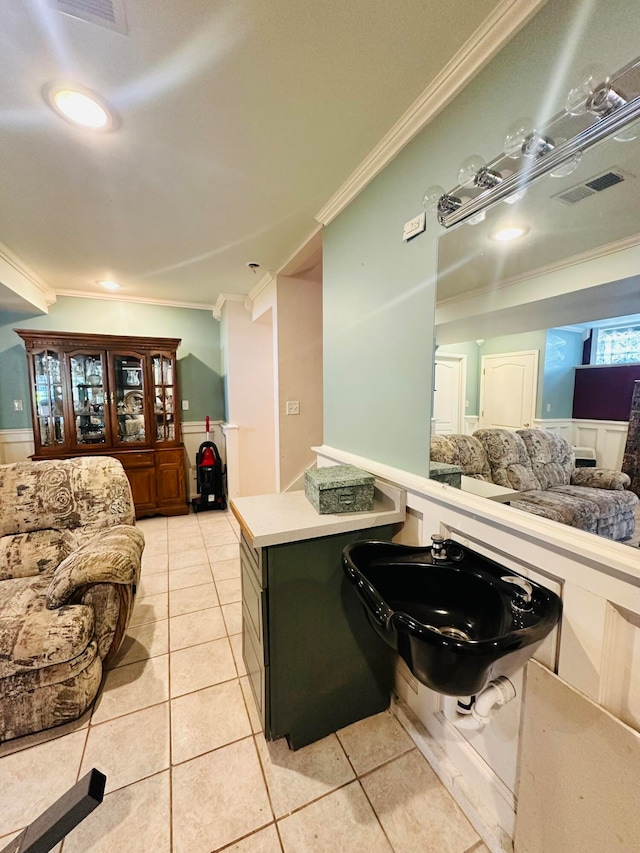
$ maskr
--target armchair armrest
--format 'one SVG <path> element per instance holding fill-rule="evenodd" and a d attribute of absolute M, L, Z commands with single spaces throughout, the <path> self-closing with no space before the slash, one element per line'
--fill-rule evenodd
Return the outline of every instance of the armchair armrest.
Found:
<path fill-rule="evenodd" d="M 571 485 L 583 486 L 614 490 L 622 490 L 629 487 L 631 481 L 629 475 L 621 472 L 610 469 L 585 467 L 576 469 L 571 473 Z"/>
<path fill-rule="evenodd" d="M 46 605 L 48 609 L 56 609 L 72 600 L 76 594 L 94 585 L 107 583 L 133 587 L 138 584 L 142 552 L 144 545 L 144 537 L 140 529 L 127 525 L 117 525 L 101 532 L 84 545 L 72 553 L 60 563 L 54 572 L 46 594 Z"/>

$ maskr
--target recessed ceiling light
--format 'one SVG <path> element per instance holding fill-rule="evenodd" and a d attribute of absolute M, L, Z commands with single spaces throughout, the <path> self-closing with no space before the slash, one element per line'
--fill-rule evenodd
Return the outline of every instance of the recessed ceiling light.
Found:
<path fill-rule="evenodd" d="M 114 291 L 119 289 L 121 285 L 115 281 L 105 280 L 98 280 L 96 283 L 100 285 L 107 290 Z"/>
<path fill-rule="evenodd" d="M 104 132 L 115 128 L 115 113 L 94 93 L 79 86 L 54 84 L 44 87 L 43 94 L 46 102 L 58 115 L 76 126 Z"/>
<path fill-rule="evenodd" d="M 526 227 L 518 226 L 506 226 L 497 230 L 490 235 L 491 239 L 497 241 L 502 242 L 514 240 L 519 238 L 526 234 L 528 230 Z"/>

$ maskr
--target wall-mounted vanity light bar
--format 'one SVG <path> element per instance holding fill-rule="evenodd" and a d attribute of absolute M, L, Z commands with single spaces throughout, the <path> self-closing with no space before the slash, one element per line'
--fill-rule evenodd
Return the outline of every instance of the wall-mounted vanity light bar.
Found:
<path fill-rule="evenodd" d="M 440 224 L 447 228 L 476 217 L 481 218 L 485 211 L 503 201 L 516 201 L 530 184 L 549 173 L 561 176 L 570 174 L 580 161 L 583 152 L 610 136 L 632 141 L 635 137 L 629 127 L 640 119 L 640 59 L 636 59 L 608 79 L 604 74 L 598 78 L 591 72 L 580 87 L 571 91 L 567 100 L 567 107 L 540 130 L 528 127 L 526 118 L 517 122 L 507 132 L 504 152 L 485 165 L 480 157 L 472 157 L 463 163 L 458 174 L 459 184 L 447 192 L 436 186 L 427 189 L 422 203 L 428 213 L 435 213 Z"/>

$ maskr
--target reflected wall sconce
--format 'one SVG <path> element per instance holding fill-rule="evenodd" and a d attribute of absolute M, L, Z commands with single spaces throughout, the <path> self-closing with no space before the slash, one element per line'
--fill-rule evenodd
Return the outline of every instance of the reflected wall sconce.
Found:
<path fill-rule="evenodd" d="M 501 202 L 513 203 L 521 199 L 530 184 L 548 174 L 554 177 L 566 177 L 577 168 L 584 152 L 610 136 L 619 141 L 631 141 L 640 134 L 640 57 L 609 77 L 598 65 L 587 69 L 580 84 L 570 90 L 564 110 L 558 113 L 543 128 L 536 128 L 532 119 L 521 118 L 511 124 L 505 134 L 503 152 L 487 163 L 478 154 L 465 158 L 458 171 L 458 184 L 447 192 L 439 185 L 430 186 L 423 195 L 422 204 L 428 214 L 435 215 L 442 226 L 448 228 L 465 221 L 473 224 L 483 220 L 487 210 Z"/>

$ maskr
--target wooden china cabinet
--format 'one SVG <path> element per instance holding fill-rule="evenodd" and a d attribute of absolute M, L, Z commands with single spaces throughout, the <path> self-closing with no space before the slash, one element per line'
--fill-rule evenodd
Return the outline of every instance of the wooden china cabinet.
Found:
<path fill-rule="evenodd" d="M 131 484 L 137 516 L 186 514 L 188 510 L 185 487 L 185 457 L 179 423 L 176 354 L 180 339 L 47 332 L 15 329 L 25 343 L 30 381 L 35 449 L 33 459 L 65 458 L 92 454 L 113 456 L 121 461 Z"/>

